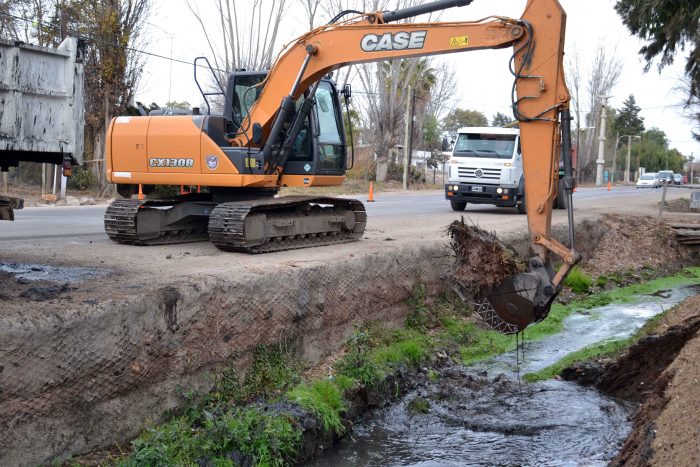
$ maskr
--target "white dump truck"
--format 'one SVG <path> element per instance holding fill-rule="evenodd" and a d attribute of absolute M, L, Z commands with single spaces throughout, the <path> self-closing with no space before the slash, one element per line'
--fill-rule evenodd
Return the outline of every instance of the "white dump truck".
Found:
<path fill-rule="evenodd" d="M 445 195 L 454 210 L 461 211 L 465 209 L 468 203 L 479 204 L 490 204 L 506 207 L 516 207 L 519 213 L 525 213 L 523 169 L 518 129 L 491 127 L 466 127 L 459 130 L 450 160 L 448 178 L 445 188 Z"/>
<path fill-rule="evenodd" d="M 16 167 L 21 162 L 33 162 L 57 164 L 62 167 L 64 175 L 69 176 L 73 165 L 82 163 L 83 156 L 84 106 L 84 62 L 85 46 L 83 41 L 73 38 L 66 38 L 57 49 L 35 46 L 13 41 L 0 40 L 0 171 L 5 172 L 11 167 Z M 22 199 L 0 195 L 0 220 L 14 220 L 13 209 L 22 208 Z"/>

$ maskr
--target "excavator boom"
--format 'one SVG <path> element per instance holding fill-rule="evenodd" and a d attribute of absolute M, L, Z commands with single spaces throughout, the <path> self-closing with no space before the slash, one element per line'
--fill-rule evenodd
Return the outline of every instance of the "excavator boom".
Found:
<path fill-rule="evenodd" d="M 190 216 L 209 217 L 209 236 L 219 248 L 255 252 L 323 244 L 326 237 L 351 241 L 361 237 L 366 219 L 363 208 L 347 201 L 336 203 L 328 197 L 311 202 L 247 200 L 244 207 L 236 201 L 217 204 L 225 187 L 247 190 L 249 198 L 257 190 L 274 191 L 282 185 L 327 185 L 340 183 L 346 164 L 333 165 L 330 158 L 322 164 L 317 161 L 327 153 L 344 156 L 344 133 L 325 142 L 314 141 L 313 162 L 302 166 L 298 161 L 300 141 L 312 133 L 309 120 L 319 127 L 320 110 L 338 102 L 333 84 L 323 84 L 323 78 L 333 71 L 346 65 L 487 49 L 514 48 L 509 70 L 513 75 L 512 107 L 520 126 L 529 232 L 534 256 L 530 262 L 530 271 L 504 281 L 501 285 L 474 298 L 477 306 L 485 309 L 503 332 L 516 332 L 545 317 L 564 277 L 579 258 L 573 250 L 571 191 L 573 187 L 570 158 L 569 95 L 562 70 L 566 15 L 557 0 L 529 0 L 521 19 L 494 16 L 475 21 L 420 23 L 395 23 L 401 19 L 456 6 L 468 5 L 472 0 L 443 0 L 391 12 L 370 12 L 343 19 L 343 13 L 327 24 L 308 32 L 286 45 L 262 82 L 245 87 L 242 83 L 251 76 L 229 78 L 231 91 L 224 94 L 226 108 L 223 117 L 163 117 L 177 120 L 114 120 L 110 128 L 111 144 L 108 148 L 108 174 L 115 183 L 189 184 L 222 187 L 208 200 L 195 205 L 180 200 L 177 209 L 189 217 L 178 222 L 195 231 Z M 557 189 L 559 160 L 562 153 L 567 171 L 564 182 L 569 199 L 570 248 L 551 238 L 551 209 Z M 138 229 L 138 217 L 148 205 L 132 203 L 104 222 L 112 229 L 114 239 L 131 238 Z M 119 161 L 120 142 L 135 145 L 141 155 L 133 160 Z M 152 228 L 141 229 L 156 240 L 162 237 L 157 218 L 164 213 L 150 213 Z M 143 131 L 172 136 L 171 140 L 154 139 L 145 146 L 138 137 Z M 194 158 L 169 158 L 167 152 L 182 151 L 183 146 L 200 155 Z M 550 253 L 562 258 L 563 265 L 555 276 L 549 264 Z M 150 148 L 162 148 L 162 157 L 152 157 Z M 280 248 L 267 248 L 274 239 Z M 337 112 L 334 125 L 342 127 Z M 248 90 L 239 95 L 235 90 L 244 87 Z"/>

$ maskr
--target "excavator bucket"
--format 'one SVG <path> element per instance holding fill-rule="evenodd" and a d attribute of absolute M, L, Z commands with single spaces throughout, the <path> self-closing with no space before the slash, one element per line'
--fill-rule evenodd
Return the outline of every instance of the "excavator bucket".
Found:
<path fill-rule="evenodd" d="M 471 300 L 472 306 L 479 316 L 486 321 L 489 326 L 503 334 L 514 334 L 524 330 L 528 325 L 543 320 L 548 314 L 552 303 L 558 292 L 551 282 L 551 274 L 538 258 L 534 258 L 531 262 L 531 272 L 522 273 L 505 278 L 499 285 L 488 290 L 477 293 Z"/>

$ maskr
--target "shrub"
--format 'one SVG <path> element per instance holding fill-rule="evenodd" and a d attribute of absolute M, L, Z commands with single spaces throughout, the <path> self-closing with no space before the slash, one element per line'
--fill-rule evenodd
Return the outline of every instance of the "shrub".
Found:
<path fill-rule="evenodd" d="M 345 409 L 345 402 L 338 387 L 329 380 L 318 380 L 308 384 L 300 384 L 287 393 L 287 398 L 291 401 L 296 403 L 320 419 L 323 423 L 324 429 L 327 433 L 333 433 L 340 435 L 344 432 L 345 428 L 342 423 L 341 414 Z"/>
<path fill-rule="evenodd" d="M 569 273 L 564 281 L 564 285 L 568 287 L 574 292 L 580 294 L 588 292 L 593 284 L 592 278 L 586 274 L 577 267 L 574 267 Z"/>
<path fill-rule="evenodd" d="M 68 177 L 67 184 L 69 188 L 80 190 L 85 190 L 93 188 L 97 185 L 97 180 L 91 170 L 86 166 L 78 166 L 73 169 L 72 176 Z"/>

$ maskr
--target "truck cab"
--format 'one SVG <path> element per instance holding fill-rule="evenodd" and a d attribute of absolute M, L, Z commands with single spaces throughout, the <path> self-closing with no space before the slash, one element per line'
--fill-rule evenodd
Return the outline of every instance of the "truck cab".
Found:
<path fill-rule="evenodd" d="M 519 213 L 525 213 L 523 169 L 519 130 L 514 128 L 482 127 L 467 127 L 459 129 L 449 165 L 448 180 L 445 186 L 445 195 L 454 211 L 463 211 L 468 203 L 481 204 L 490 204 L 506 207 L 517 207 Z"/>

